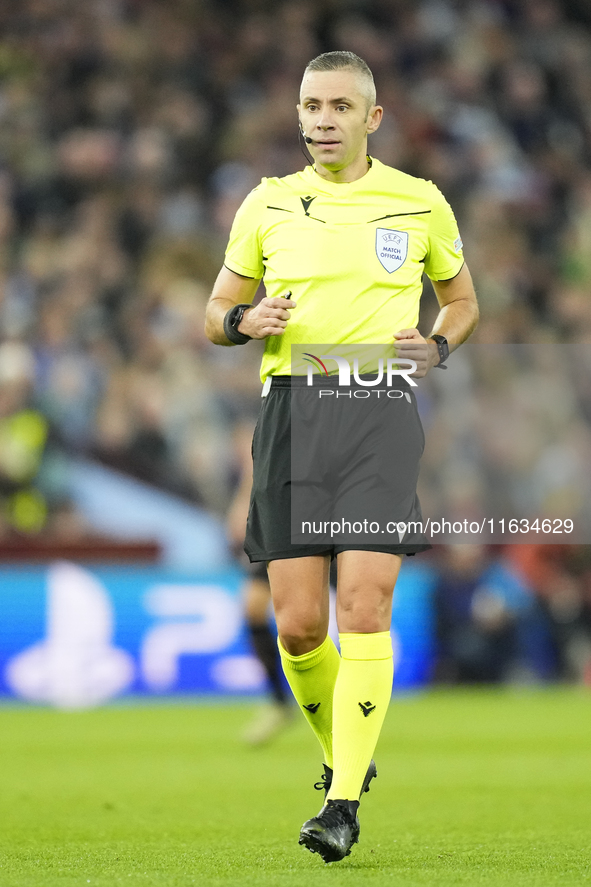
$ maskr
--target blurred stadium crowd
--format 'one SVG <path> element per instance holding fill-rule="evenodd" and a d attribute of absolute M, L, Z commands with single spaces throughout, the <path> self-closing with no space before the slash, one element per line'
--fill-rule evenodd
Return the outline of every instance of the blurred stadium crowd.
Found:
<path fill-rule="evenodd" d="M 371 152 L 388 164 L 436 182 L 456 210 L 483 317 L 473 343 L 591 343 L 591 11 L 587 0 L 164 0 L 25 0 L 0 5 L 0 462 L 1 526 L 31 532 L 72 523 L 62 478 L 68 454 L 86 454 L 223 514 L 236 482 L 235 436 L 258 408 L 258 342 L 243 348 L 215 348 L 204 338 L 204 306 L 220 264 L 233 215 L 245 195 L 265 175 L 286 175 L 306 163 L 298 145 L 295 106 L 303 67 L 317 53 L 338 48 L 352 49 L 369 62 L 386 119 L 370 143 Z M 426 329 L 437 307 L 432 295 L 425 300 L 423 325 Z"/>

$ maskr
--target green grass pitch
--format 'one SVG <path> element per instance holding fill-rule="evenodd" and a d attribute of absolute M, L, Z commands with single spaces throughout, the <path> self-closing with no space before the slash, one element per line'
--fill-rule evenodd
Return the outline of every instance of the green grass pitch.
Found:
<path fill-rule="evenodd" d="M 347 860 L 327 866 L 296 843 L 301 822 L 318 811 L 322 798 L 311 786 L 321 773 L 319 750 L 303 718 L 267 749 L 245 749 L 237 737 L 251 713 L 249 706 L 199 703 L 120 705 L 89 712 L 67 713 L 7 706 L 0 709 L 0 887 L 77 887 L 227 885 L 233 887 L 303 887 L 310 885 L 503 885 L 580 885 L 591 881 L 591 693 L 574 688 L 533 691 L 439 691 L 393 700 L 376 755 L 379 775 L 361 806 L 361 841 Z"/>

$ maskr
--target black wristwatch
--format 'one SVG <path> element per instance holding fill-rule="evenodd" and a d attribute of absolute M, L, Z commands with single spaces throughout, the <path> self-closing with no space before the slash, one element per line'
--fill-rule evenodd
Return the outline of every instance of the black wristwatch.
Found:
<path fill-rule="evenodd" d="M 241 303 L 236 305 L 228 311 L 224 317 L 223 326 L 224 332 L 227 338 L 234 344 L 242 345 L 251 340 L 251 337 L 240 332 L 238 328 L 243 318 L 245 311 L 253 307 L 253 305 L 248 303 Z"/>
<path fill-rule="evenodd" d="M 447 369 L 445 362 L 449 356 L 449 347 L 447 339 L 443 336 L 436 334 L 432 334 L 430 337 L 437 345 L 439 356 L 439 363 L 435 365 L 435 368 Z"/>

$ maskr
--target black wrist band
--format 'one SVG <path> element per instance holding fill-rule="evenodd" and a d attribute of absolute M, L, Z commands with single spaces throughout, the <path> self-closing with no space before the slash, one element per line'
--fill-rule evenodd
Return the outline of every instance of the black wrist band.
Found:
<path fill-rule="evenodd" d="M 447 339 L 443 336 L 435 334 L 428 337 L 434 340 L 438 349 L 439 359 L 439 363 L 434 366 L 434 368 L 447 369 L 445 362 L 449 356 L 449 347 Z"/>
<path fill-rule="evenodd" d="M 230 308 L 224 317 L 223 324 L 224 333 L 229 341 L 237 345 L 242 345 L 251 340 L 251 337 L 240 332 L 237 329 L 243 317 L 246 310 L 253 307 L 250 303 L 241 303 Z"/>

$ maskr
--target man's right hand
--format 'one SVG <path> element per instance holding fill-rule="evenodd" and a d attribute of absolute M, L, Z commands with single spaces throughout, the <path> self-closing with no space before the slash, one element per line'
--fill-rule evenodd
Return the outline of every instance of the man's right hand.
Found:
<path fill-rule="evenodd" d="M 290 310 L 296 307 L 296 303 L 288 298 L 282 297 L 269 298 L 265 297 L 254 308 L 246 310 L 237 331 L 254 339 L 263 339 L 269 336 L 278 336 L 283 334 L 290 317 Z"/>

